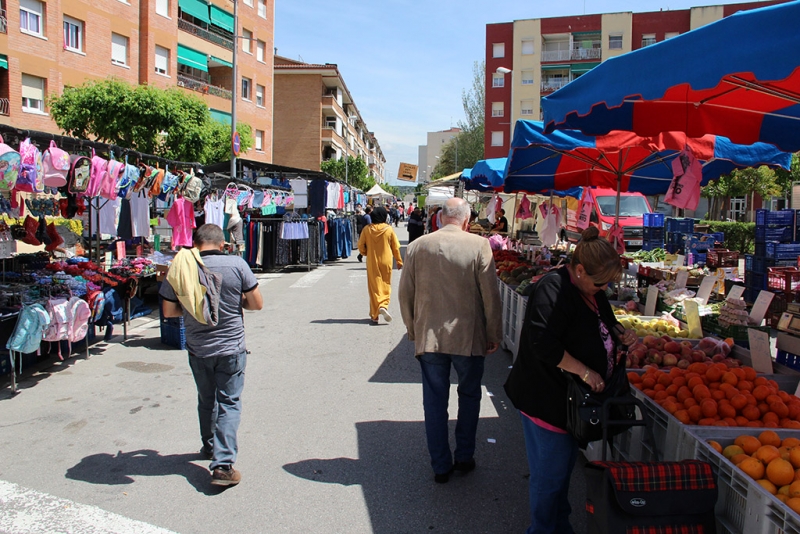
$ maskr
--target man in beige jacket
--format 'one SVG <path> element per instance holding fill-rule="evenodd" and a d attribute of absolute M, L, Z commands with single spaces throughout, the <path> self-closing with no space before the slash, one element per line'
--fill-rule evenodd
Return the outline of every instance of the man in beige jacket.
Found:
<path fill-rule="evenodd" d="M 421 364 L 426 435 L 436 483 L 446 483 L 453 470 L 468 472 L 474 469 L 475 440 L 481 400 L 481 381 L 484 369 L 484 356 L 497 350 L 502 334 L 502 312 L 494 260 L 488 239 L 467 232 L 470 208 L 464 199 L 454 198 L 447 200 L 441 212 L 442 226 L 439 231 L 420 237 L 408 246 L 404 267 L 399 287 L 400 308 L 409 339 L 415 343 L 415 353 Z M 459 409 L 455 434 L 457 447 L 451 455 L 448 433 L 448 407 L 451 363 L 458 376 Z"/>

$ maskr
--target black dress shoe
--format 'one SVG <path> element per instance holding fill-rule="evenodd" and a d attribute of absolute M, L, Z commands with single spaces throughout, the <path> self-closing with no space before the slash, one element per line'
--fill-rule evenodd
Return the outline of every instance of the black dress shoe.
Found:
<path fill-rule="evenodd" d="M 439 474 L 435 474 L 434 478 L 435 482 L 441 484 L 446 483 L 448 482 L 453 471 L 452 467 L 448 472 Z"/>
<path fill-rule="evenodd" d="M 453 468 L 454 470 L 459 472 L 466 473 L 470 472 L 475 469 L 476 465 L 474 458 L 464 462 L 460 462 L 456 461 Z"/>
<path fill-rule="evenodd" d="M 360 262 L 362 262 L 363 256 L 360 254 L 357 255 L 357 260 Z"/>

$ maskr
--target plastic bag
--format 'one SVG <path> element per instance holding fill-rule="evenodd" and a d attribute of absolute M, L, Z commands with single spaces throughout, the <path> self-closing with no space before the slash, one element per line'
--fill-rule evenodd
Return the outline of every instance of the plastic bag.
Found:
<path fill-rule="evenodd" d="M 497 234 L 494 234 L 488 238 L 492 250 L 508 250 L 508 238 Z"/>
<path fill-rule="evenodd" d="M 709 337 L 705 337 L 699 341 L 695 348 L 704 352 L 707 356 L 712 357 L 719 354 L 726 357 L 730 354 L 731 348 L 729 344 L 723 340 Z"/>
<path fill-rule="evenodd" d="M 541 231 L 539 235 L 542 245 L 546 247 L 552 247 L 558 242 L 559 234 L 559 227 L 555 212 L 551 211 L 546 217 Z"/>

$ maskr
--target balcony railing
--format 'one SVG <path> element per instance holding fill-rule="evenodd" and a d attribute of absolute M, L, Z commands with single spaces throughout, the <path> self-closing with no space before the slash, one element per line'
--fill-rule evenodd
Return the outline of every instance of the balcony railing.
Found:
<path fill-rule="evenodd" d="M 574 60 L 578 60 L 601 59 L 601 48 L 577 48 L 572 50 L 571 59 Z"/>
<path fill-rule="evenodd" d="M 229 50 L 233 50 L 234 45 L 232 39 L 220 35 L 198 26 L 182 19 L 178 19 L 178 25 L 180 29 L 198 37 L 223 47 Z"/>
<path fill-rule="evenodd" d="M 543 81 L 541 84 L 541 92 L 552 92 L 557 90 L 565 86 L 570 80 L 553 80 L 551 81 Z"/>
<path fill-rule="evenodd" d="M 542 54 L 542 62 L 564 61 L 568 61 L 571 59 L 571 55 L 570 50 L 554 50 L 550 51 L 544 51 Z"/>
<path fill-rule="evenodd" d="M 182 87 L 199 92 L 204 94 L 208 94 L 230 100 L 232 100 L 232 95 L 231 91 L 223 88 L 211 85 L 203 81 L 192 78 L 182 74 L 177 74 L 178 81 L 177 86 Z"/>
<path fill-rule="evenodd" d="M 10 114 L 10 106 L 9 99 L 5 98 L 0 98 L 0 115 L 7 116 L 11 115 Z"/>
<path fill-rule="evenodd" d="M 4 9 L 0 9 L 0 33 L 7 33 L 7 21 L 6 10 Z"/>

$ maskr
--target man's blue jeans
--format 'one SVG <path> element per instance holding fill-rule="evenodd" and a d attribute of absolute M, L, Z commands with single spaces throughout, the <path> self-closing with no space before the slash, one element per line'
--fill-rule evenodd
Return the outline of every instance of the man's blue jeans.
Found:
<path fill-rule="evenodd" d="M 246 362 L 246 352 L 236 355 L 201 358 L 189 355 L 189 362 L 196 383 L 198 394 L 198 411 L 202 443 L 205 450 L 213 450 L 213 459 L 210 465 L 211 470 L 221 466 L 230 466 L 235 463 L 238 450 L 237 434 L 241 413 L 241 396 L 243 388 Z"/>
<path fill-rule="evenodd" d="M 578 448 L 577 443 L 571 435 L 554 432 L 538 426 L 526 416 L 520 412 L 522 421 L 530 472 L 529 483 L 529 496 L 531 523 L 526 534 L 573 534 L 574 532 L 569 522 L 569 516 L 571 512 L 568 496 L 570 478 L 576 461 Z"/>
<path fill-rule="evenodd" d="M 419 357 L 422 371 L 423 401 L 427 441 L 433 469 L 436 474 L 448 473 L 452 469 L 453 461 L 449 442 L 448 409 L 451 363 L 458 376 L 458 397 L 459 401 L 457 421 L 455 432 L 456 446 L 454 453 L 456 462 L 465 462 L 473 459 L 481 398 L 481 381 L 484 370 L 484 356 L 462 356 L 437 353 L 425 353 Z"/>

